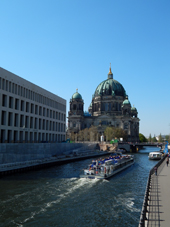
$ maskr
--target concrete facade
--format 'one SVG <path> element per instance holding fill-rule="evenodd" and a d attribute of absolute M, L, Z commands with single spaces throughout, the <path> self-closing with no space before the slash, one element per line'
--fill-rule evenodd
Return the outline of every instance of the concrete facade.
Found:
<path fill-rule="evenodd" d="M 59 142 L 65 140 L 66 136 L 66 100 L 58 96 L 53 94 L 46 90 L 4 69 L 0 67 L 0 134 L 0 143 L 22 143 Z"/>
<path fill-rule="evenodd" d="M 96 146 L 96 143 L 38 143 L 34 144 L 30 143 L 25 144 L 21 143 L 13 144 L 6 143 L 2 144 L 1 142 L 0 147 L 0 164 L 13 163 L 17 162 L 21 162 L 33 160 L 38 160 L 46 158 L 51 158 L 49 157 L 55 156 L 72 153 L 75 150 L 79 150 L 77 151 L 81 153 L 85 153 L 90 150 L 94 150 Z"/>

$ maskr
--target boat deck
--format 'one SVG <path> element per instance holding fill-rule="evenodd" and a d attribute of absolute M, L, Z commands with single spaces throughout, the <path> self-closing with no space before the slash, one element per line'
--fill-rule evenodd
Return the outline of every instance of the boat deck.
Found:
<path fill-rule="evenodd" d="M 133 165 L 134 163 L 134 159 L 132 158 L 130 159 L 129 159 L 121 163 L 116 164 L 112 173 L 107 174 L 103 172 L 99 171 L 97 174 L 93 174 L 89 175 L 83 174 L 80 175 L 80 178 L 97 179 L 107 179 L 122 171 L 127 168 Z"/>

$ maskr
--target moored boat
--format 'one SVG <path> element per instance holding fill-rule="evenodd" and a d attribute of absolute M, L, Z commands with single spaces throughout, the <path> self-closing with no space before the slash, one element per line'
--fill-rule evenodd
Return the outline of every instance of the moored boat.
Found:
<path fill-rule="evenodd" d="M 151 160 L 160 160 L 162 157 L 162 153 L 160 152 L 150 152 L 148 158 Z"/>
<path fill-rule="evenodd" d="M 89 165 L 88 168 L 84 169 L 83 173 L 80 176 L 80 178 L 100 179 L 107 179 L 111 177 L 117 173 L 129 167 L 134 164 L 134 156 L 132 155 L 115 155 L 114 153 L 114 155 L 107 158 L 94 161 L 91 162 L 93 163 Z"/>

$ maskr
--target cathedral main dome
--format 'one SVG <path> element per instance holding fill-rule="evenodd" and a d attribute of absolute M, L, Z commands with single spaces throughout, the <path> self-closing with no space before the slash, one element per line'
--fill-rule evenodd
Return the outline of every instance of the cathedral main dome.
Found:
<path fill-rule="evenodd" d="M 113 75 L 111 71 L 111 67 L 110 66 L 110 70 L 108 74 L 108 79 L 105 80 L 98 85 L 95 91 L 94 96 L 94 97 L 99 96 L 109 95 L 116 96 L 114 95 L 119 96 L 123 96 L 125 99 L 126 95 L 127 97 L 126 92 L 123 86 L 117 81 L 113 79 Z"/>

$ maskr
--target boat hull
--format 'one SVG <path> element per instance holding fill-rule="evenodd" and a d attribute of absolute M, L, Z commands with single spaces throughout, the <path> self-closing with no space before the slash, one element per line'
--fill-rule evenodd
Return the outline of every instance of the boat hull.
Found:
<path fill-rule="evenodd" d="M 149 157 L 149 160 L 160 160 L 162 158 L 160 157 Z"/>

